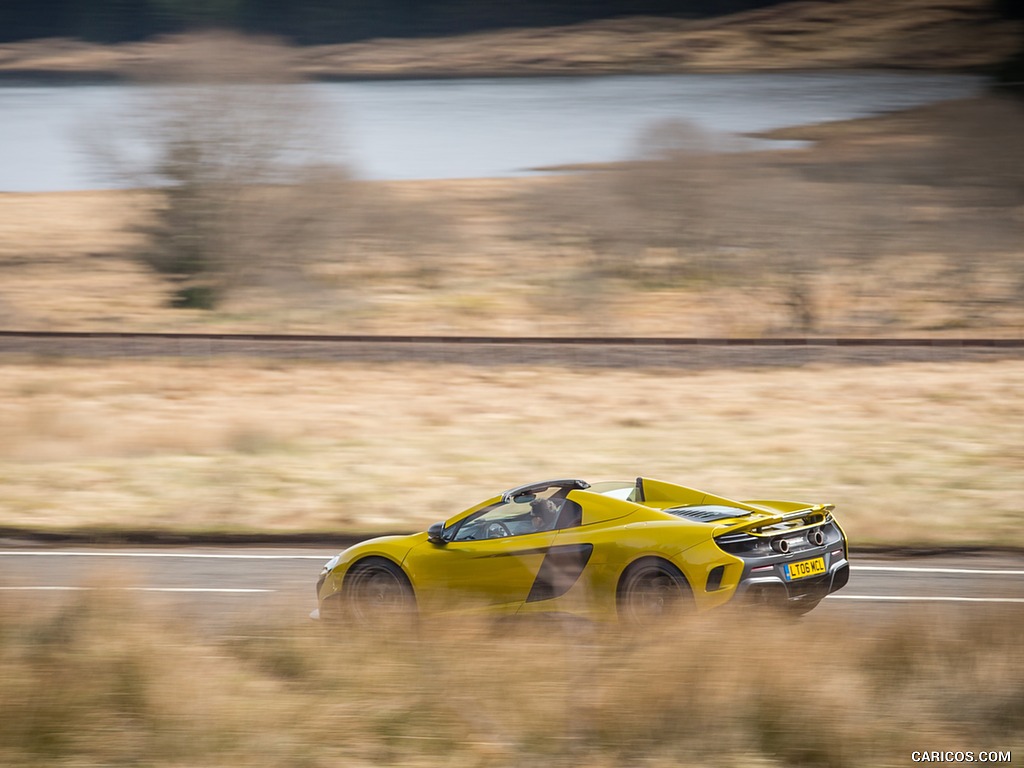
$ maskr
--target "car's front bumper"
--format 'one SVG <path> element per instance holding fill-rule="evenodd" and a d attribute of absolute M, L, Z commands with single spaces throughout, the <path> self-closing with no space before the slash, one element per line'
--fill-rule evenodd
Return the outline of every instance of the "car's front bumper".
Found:
<path fill-rule="evenodd" d="M 309 615 L 310 619 L 318 621 L 322 619 L 321 612 L 321 591 L 329 572 L 329 570 L 326 566 L 321 572 L 316 583 L 315 590 L 317 604 L 317 608 L 312 611 Z"/>

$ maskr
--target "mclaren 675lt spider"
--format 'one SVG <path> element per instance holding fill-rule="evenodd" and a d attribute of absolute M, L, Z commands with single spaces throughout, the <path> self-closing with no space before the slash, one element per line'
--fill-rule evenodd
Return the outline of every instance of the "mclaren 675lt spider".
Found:
<path fill-rule="evenodd" d="M 386 616 L 470 611 L 503 614 L 566 614 L 597 621 L 616 620 L 642 624 L 676 613 L 707 610 L 742 600 L 778 605 L 803 614 L 849 581 L 847 538 L 833 515 L 833 505 L 774 500 L 733 500 L 690 488 L 644 477 L 632 482 L 589 483 L 576 479 L 542 481 L 511 489 L 431 526 L 425 533 L 369 539 L 342 552 L 324 565 L 316 587 L 318 607 L 311 616 L 368 625 Z"/>

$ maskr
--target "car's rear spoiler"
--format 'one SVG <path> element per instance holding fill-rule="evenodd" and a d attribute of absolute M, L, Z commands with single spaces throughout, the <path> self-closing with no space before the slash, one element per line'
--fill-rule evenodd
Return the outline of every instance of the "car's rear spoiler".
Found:
<path fill-rule="evenodd" d="M 829 515 L 835 508 L 835 504 L 821 504 L 779 514 L 773 514 L 767 517 L 760 516 L 755 519 L 728 526 L 727 533 L 745 532 L 760 533 L 763 529 L 796 521 L 801 521 L 802 526 L 793 526 L 797 528 L 821 524 L 826 521 Z"/>

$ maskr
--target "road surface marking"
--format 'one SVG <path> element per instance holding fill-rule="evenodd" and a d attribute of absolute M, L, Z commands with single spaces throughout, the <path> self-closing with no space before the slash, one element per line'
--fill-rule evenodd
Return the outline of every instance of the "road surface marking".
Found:
<path fill-rule="evenodd" d="M 52 550 L 48 551 L 0 551 L 0 557 L 95 557 L 118 558 L 171 558 L 237 560 L 327 560 L 337 553 L 313 554 L 239 554 L 217 553 L 175 552 L 112 552 Z M 978 575 L 1024 576 L 1024 570 L 1008 569 L 982 569 L 943 567 L 858 565 L 854 562 L 851 566 L 853 571 L 894 572 Z"/>
<path fill-rule="evenodd" d="M 144 592 L 185 593 L 195 593 L 240 594 L 273 593 L 278 590 L 247 588 L 195 588 L 173 587 L 115 587 L 111 588 L 74 586 L 0 586 L 0 591 L 87 591 L 100 590 Z"/>
<path fill-rule="evenodd" d="M 1024 575 L 1024 570 L 973 569 L 965 568 L 937 567 L 884 566 L 864 566 L 853 564 L 850 568 L 854 571 L 904 572 L 927 573 L 966 574 L 991 575 Z"/>
<path fill-rule="evenodd" d="M 847 595 L 833 594 L 825 597 L 829 599 L 864 600 L 871 601 L 910 601 L 933 602 L 961 602 L 984 603 L 1019 603 L 1024 604 L 1024 598 L 987 598 L 944 596 L 903 596 Z"/>
<path fill-rule="evenodd" d="M 102 557 L 141 558 L 174 558 L 260 560 L 312 559 L 325 561 L 331 558 L 334 554 L 301 555 L 297 554 L 281 555 L 194 553 L 150 552 L 99 552 L 77 551 L 0 551 L 0 557 L 34 556 L 39 557 Z"/>

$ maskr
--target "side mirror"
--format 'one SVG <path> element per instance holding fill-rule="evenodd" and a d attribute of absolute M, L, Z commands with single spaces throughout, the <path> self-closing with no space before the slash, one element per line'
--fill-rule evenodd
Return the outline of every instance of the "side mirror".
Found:
<path fill-rule="evenodd" d="M 443 537 L 444 523 L 443 521 L 430 525 L 427 532 L 428 534 L 428 541 L 435 544 L 445 544 L 449 542 Z"/>

